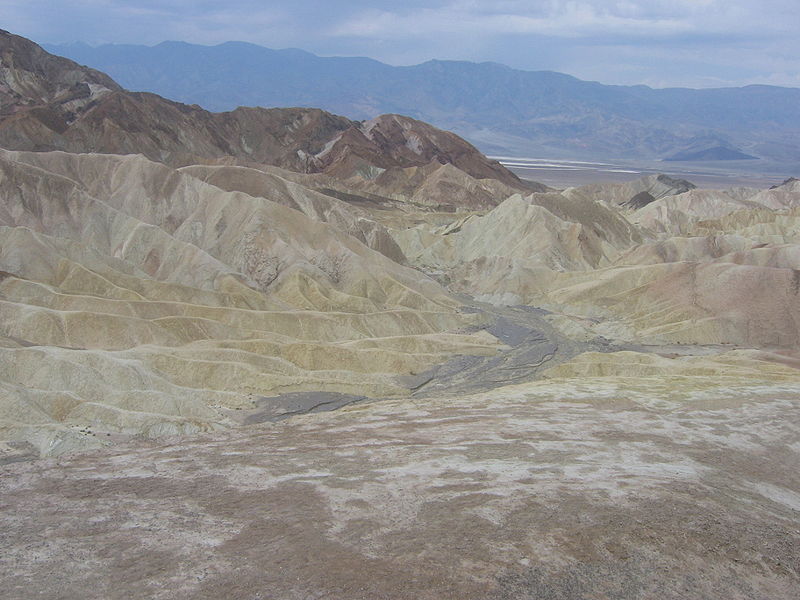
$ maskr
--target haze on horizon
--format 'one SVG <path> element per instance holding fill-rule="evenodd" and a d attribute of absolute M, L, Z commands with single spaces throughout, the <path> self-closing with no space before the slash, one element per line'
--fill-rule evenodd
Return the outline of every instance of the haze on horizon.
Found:
<path fill-rule="evenodd" d="M 553 70 L 608 84 L 645 84 L 654 87 L 717 87 L 762 84 L 800 87 L 800 38 L 796 35 L 800 17 L 795 0 L 669 0 L 623 0 L 616 2 L 596 0 L 532 2 L 511 0 L 484 2 L 462 0 L 430 1 L 409 0 L 401 5 L 385 0 L 350 0 L 334 3 L 318 0 L 277 0 L 265 3 L 254 0 L 233 0 L 224 5 L 208 0 L 5 0 L 0 8 L 0 27 L 42 43 L 124 43 L 154 45 L 167 39 L 209 45 L 230 41 L 245 41 L 272 48 L 298 47 L 320 55 L 367 56 L 394 65 L 410 65 L 433 59 L 492 61 L 527 70 Z"/>

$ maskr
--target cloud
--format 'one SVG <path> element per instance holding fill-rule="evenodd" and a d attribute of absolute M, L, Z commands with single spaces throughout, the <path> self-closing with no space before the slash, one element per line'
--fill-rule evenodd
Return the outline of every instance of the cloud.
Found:
<path fill-rule="evenodd" d="M 436 34 L 520 35 L 529 34 L 569 38 L 616 35 L 638 37 L 652 36 L 705 35 L 712 33 L 739 34 L 753 33 L 760 26 L 759 35 L 779 32 L 784 34 L 793 33 L 796 24 L 793 19 L 781 20 L 778 15 L 790 16 L 789 3 L 776 0 L 768 0 L 759 4 L 744 2 L 720 2 L 716 0 L 683 0 L 640 2 L 628 0 L 614 2 L 592 1 L 543 2 L 531 8 L 529 2 L 501 2 L 497 3 L 453 2 L 433 8 L 420 8 L 412 12 L 389 9 L 371 9 L 355 15 L 329 30 L 330 35 L 373 37 L 420 37 Z"/>
<path fill-rule="evenodd" d="M 575 4 L 559 14 L 551 16 L 534 16 L 522 14 L 483 14 L 475 12 L 465 12 L 425 9 L 410 15 L 400 15 L 392 12 L 374 10 L 339 25 L 330 31 L 331 36 L 344 36 L 391 37 L 423 37 L 437 34 L 492 35 L 512 35 L 531 34 L 575 38 L 600 32 L 604 34 L 625 33 L 640 35 L 659 35 L 680 33 L 687 30 L 686 24 L 680 20 L 668 18 L 646 19 L 597 12 L 590 6 Z"/>
<path fill-rule="evenodd" d="M 409 62 L 419 58 L 420 52 L 404 48 L 438 49 L 438 57 L 494 60 L 520 68 L 561 70 L 582 77 L 612 83 L 648 82 L 660 85 L 711 86 L 718 82 L 735 85 L 769 81 L 786 85 L 797 85 L 800 44 L 796 31 L 798 20 L 795 0 L 766 0 L 756 3 L 745 0 L 649 0 L 585 0 L 558 2 L 495 2 L 451 1 L 414 9 L 370 8 L 337 22 L 327 32 L 331 39 L 339 38 L 362 47 L 379 49 L 386 56 L 395 50 L 395 62 Z"/>

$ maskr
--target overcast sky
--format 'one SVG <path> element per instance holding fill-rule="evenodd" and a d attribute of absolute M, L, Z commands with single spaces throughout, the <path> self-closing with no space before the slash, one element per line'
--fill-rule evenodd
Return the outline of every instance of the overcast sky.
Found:
<path fill-rule="evenodd" d="M 74 42 L 155 44 L 170 39 L 210 45 L 232 40 L 246 41 L 273 48 L 298 47 L 321 55 L 368 56 L 395 65 L 415 64 L 432 58 L 498 62 L 526 70 L 554 70 L 605 83 L 706 87 L 762 83 L 800 87 L 800 4 L 797 0 L 572 0 L 516 1 L 318 0 L 0 0 L 0 27 L 42 43 Z"/>

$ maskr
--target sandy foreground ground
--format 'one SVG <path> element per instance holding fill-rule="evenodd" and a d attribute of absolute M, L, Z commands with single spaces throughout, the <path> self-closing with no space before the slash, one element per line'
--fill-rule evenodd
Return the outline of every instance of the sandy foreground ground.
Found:
<path fill-rule="evenodd" d="M 7 599 L 51 598 L 476 599 L 723 598 L 727 600 L 797 598 L 800 582 L 800 391 L 796 383 L 724 383 L 696 378 L 640 378 L 633 380 L 606 378 L 545 381 L 452 398 L 389 401 L 172 441 L 132 443 L 88 454 L 0 466 L 0 597 Z"/>

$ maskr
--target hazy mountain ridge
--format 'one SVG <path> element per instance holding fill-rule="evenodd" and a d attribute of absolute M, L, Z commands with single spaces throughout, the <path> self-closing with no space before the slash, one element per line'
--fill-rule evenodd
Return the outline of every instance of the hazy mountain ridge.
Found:
<path fill-rule="evenodd" d="M 149 93 L 125 91 L 106 76 L 66 59 L 52 56 L 30 41 L 3 31 L 0 40 L 4 70 L 0 75 L 0 85 L 18 95 L 3 98 L 0 120 L 0 145 L 9 149 L 34 151 L 55 150 L 120 154 L 140 153 L 151 159 L 174 166 L 202 163 L 273 165 L 304 173 L 327 173 L 339 179 L 371 180 L 380 189 L 383 180 L 392 183 L 384 192 L 392 196 L 399 185 L 412 195 L 417 187 L 407 185 L 416 167 L 426 167 L 433 172 L 447 164 L 454 165 L 465 179 L 494 179 L 516 189 L 542 189 L 546 186 L 525 183 L 499 163 L 483 156 L 474 146 L 452 133 L 401 115 L 382 115 L 363 123 L 313 108 L 241 108 L 225 113 L 211 113 L 195 105 L 186 105 Z M 45 57 L 50 70 L 64 74 L 57 94 L 48 92 L 55 79 L 29 59 Z M 489 201 L 485 193 L 480 202 Z"/>
<path fill-rule="evenodd" d="M 734 145 L 736 150 L 767 159 L 788 162 L 800 160 L 800 143 L 796 142 L 800 119 L 800 89 L 757 85 L 738 88 L 700 89 L 654 89 L 644 86 L 614 86 L 580 80 L 562 73 L 520 71 L 495 63 L 476 63 L 436 60 L 409 67 L 394 67 L 366 58 L 319 57 L 300 50 L 272 50 L 251 44 L 233 42 L 210 47 L 167 41 L 154 47 L 109 45 L 93 48 L 82 44 L 47 46 L 51 50 L 110 73 L 127 87 L 153 91 L 182 102 L 197 103 L 214 110 L 229 110 L 240 105 L 283 106 L 316 106 L 356 119 L 369 119 L 381 113 L 403 113 L 458 132 L 488 151 L 551 152 L 575 156 L 603 156 L 662 158 L 682 151 L 709 136 L 723 146 Z"/>

